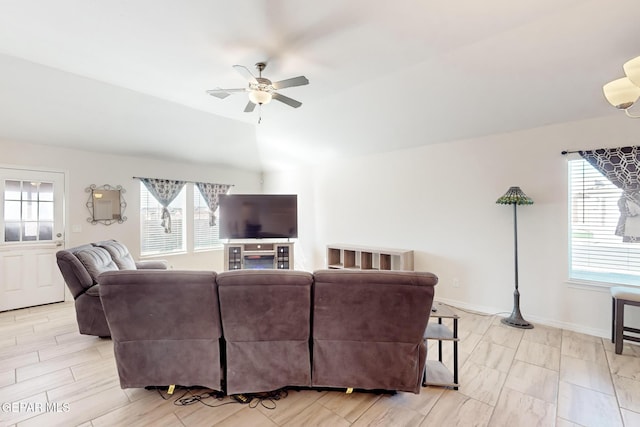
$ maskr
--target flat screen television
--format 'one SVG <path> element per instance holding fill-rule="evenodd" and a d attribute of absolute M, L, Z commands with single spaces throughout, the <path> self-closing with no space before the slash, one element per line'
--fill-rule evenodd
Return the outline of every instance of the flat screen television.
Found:
<path fill-rule="evenodd" d="M 219 234 L 221 239 L 292 238 L 297 238 L 297 195 L 242 194 L 233 194 L 231 195 L 221 195 L 219 201 Z"/>

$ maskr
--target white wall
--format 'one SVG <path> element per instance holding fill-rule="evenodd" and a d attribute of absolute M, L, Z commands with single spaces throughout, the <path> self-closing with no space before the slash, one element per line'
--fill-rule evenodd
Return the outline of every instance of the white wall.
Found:
<path fill-rule="evenodd" d="M 619 115 L 551 126 L 524 131 L 446 143 L 331 162 L 314 167 L 265 174 L 265 189 L 271 192 L 299 191 L 301 232 L 299 249 L 303 251 L 307 269 L 322 268 L 326 265 L 325 245 L 331 243 L 344 243 L 413 249 L 415 253 L 415 269 L 434 272 L 441 278 L 435 294 L 438 299 L 464 307 L 490 313 L 510 312 L 513 304 L 514 267 L 513 258 L 513 211 L 511 206 L 496 205 L 495 201 L 511 186 L 518 185 L 535 200 L 535 205 L 518 207 L 519 272 L 522 312 L 527 320 L 603 336 L 610 334 L 610 296 L 608 288 L 586 287 L 567 283 L 568 260 L 567 161 L 560 151 L 636 144 L 639 123 Z M 459 281 L 460 287 L 453 287 L 454 278 Z"/>
<path fill-rule="evenodd" d="M 279 173 L 273 172 L 269 174 L 269 179 L 265 179 L 263 185 L 264 192 L 270 194 L 294 194 L 298 195 L 298 232 L 299 238 L 295 240 L 294 249 L 294 268 L 297 270 L 313 271 L 316 267 L 314 252 L 316 248 L 316 217 L 317 207 L 315 203 L 314 185 L 312 173 L 303 173 L 297 174 L 292 180 L 288 173 Z M 321 215 L 325 212 L 317 214 Z"/>
<path fill-rule="evenodd" d="M 139 182 L 134 176 L 234 184 L 234 192 L 261 193 L 261 176 L 259 172 L 243 170 L 220 166 L 207 166 L 168 161 L 150 160 L 139 157 L 121 156 L 6 141 L 0 141 L 0 165 L 41 168 L 66 172 L 69 185 L 66 194 L 66 248 L 91 242 L 108 239 L 116 239 L 125 243 L 135 258 L 140 255 Z M 126 190 L 124 197 L 127 204 L 124 214 L 128 219 L 124 223 L 107 226 L 102 224 L 91 225 L 87 220 L 89 213 L 86 207 L 88 196 L 85 190 L 90 184 L 101 185 L 108 184 L 113 186 L 120 185 Z M 205 269 L 219 271 L 223 271 L 223 250 L 217 250 L 191 254 L 164 256 L 157 257 L 168 260 L 173 269 Z M 71 232 L 74 227 L 80 227 L 80 232 Z"/>

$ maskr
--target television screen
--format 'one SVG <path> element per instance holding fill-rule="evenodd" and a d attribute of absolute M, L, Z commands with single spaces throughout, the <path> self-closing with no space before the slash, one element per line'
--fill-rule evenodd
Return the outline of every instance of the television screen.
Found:
<path fill-rule="evenodd" d="M 219 202 L 219 233 L 221 239 L 287 238 L 297 238 L 297 195 L 237 194 L 221 195 Z"/>

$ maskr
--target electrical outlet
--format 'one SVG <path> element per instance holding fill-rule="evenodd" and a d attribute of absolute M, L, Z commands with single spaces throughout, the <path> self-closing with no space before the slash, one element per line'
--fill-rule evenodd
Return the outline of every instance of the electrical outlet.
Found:
<path fill-rule="evenodd" d="M 459 278 L 455 277 L 457 278 L 453 278 L 453 286 L 454 288 L 458 288 L 460 287 L 460 283 Z"/>

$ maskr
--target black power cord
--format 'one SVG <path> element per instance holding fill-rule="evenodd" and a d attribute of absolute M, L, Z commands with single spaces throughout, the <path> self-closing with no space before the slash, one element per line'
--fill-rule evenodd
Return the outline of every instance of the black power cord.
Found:
<path fill-rule="evenodd" d="M 186 406 L 197 403 L 200 403 L 206 406 L 213 407 L 220 406 L 236 402 L 226 402 L 213 405 L 206 402 L 204 400 L 212 398 L 221 402 L 224 398 L 224 394 L 221 392 L 205 389 L 194 389 L 187 387 L 181 395 L 173 400 L 173 404 L 177 406 Z M 171 400 L 172 396 L 168 394 L 165 396 L 161 390 L 161 387 L 154 387 L 162 399 L 167 400 Z M 204 390 L 206 391 L 197 392 L 194 390 Z M 179 385 L 178 388 L 182 388 Z"/>
<path fill-rule="evenodd" d="M 276 401 L 286 398 L 288 395 L 288 391 L 285 389 L 281 389 L 273 391 L 264 393 L 258 393 L 251 395 L 253 398 L 249 403 L 249 408 L 254 408 L 260 405 L 266 409 L 273 410 L 276 408 Z"/>
<path fill-rule="evenodd" d="M 186 406 L 199 403 L 209 407 L 217 407 L 230 404 L 243 404 L 247 405 L 251 408 L 255 408 L 260 405 L 266 409 L 272 410 L 276 408 L 276 401 L 286 398 L 288 395 L 287 389 L 283 389 L 262 393 L 242 394 L 230 395 L 230 400 L 223 402 L 226 395 L 222 392 L 206 389 L 194 389 L 187 387 L 183 393 L 172 402 L 177 406 Z M 161 387 L 154 387 L 163 400 L 171 400 L 172 396 L 168 394 L 166 395 L 161 391 Z M 218 403 L 212 404 L 205 401 L 209 399 L 215 399 Z M 197 392 L 195 390 L 205 390 Z M 182 388 L 180 385 L 176 388 Z"/>

